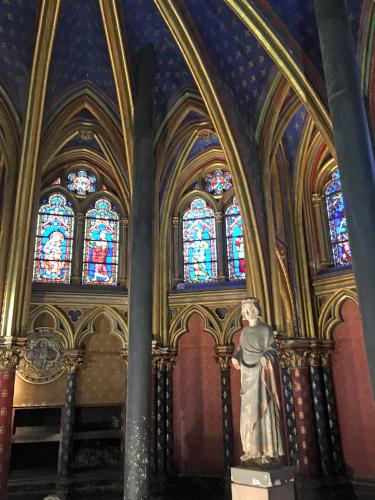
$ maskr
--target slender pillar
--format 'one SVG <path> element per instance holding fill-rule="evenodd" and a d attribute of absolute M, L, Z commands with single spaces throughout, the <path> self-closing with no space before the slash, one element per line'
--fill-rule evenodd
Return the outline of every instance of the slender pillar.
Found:
<path fill-rule="evenodd" d="M 61 437 L 58 460 L 58 476 L 63 479 L 69 476 L 72 467 L 73 455 L 73 441 L 75 417 L 76 384 L 78 369 L 83 360 L 83 352 L 76 350 L 66 350 L 64 354 L 65 362 L 68 373 L 66 386 L 65 401 L 62 418 Z"/>
<path fill-rule="evenodd" d="M 153 108 L 153 69 L 154 57 L 153 48 L 150 44 L 141 53 L 138 69 L 134 117 L 134 160 L 132 176 L 131 243 L 129 302 L 129 343 L 127 387 L 125 457 L 124 500 L 148 500 L 150 496 L 150 465 L 151 383 L 152 311 L 152 267 L 154 184 L 154 151 Z"/>
<path fill-rule="evenodd" d="M 309 368 L 308 363 L 308 357 L 310 350 L 308 344 L 284 340 L 280 342 L 282 350 L 280 354 L 281 362 L 281 366 L 285 368 L 288 367 L 288 373 L 292 387 L 293 395 L 293 410 L 289 409 L 294 421 L 290 423 L 295 425 L 295 440 L 297 444 L 298 455 L 298 459 L 294 458 L 298 470 L 301 475 L 308 476 L 317 476 L 320 470 L 313 407 Z"/>
<path fill-rule="evenodd" d="M 154 351 L 156 371 L 155 377 L 156 383 L 156 442 L 157 470 L 159 474 L 163 474 L 172 471 L 173 467 L 173 373 L 173 368 L 175 361 L 176 352 L 167 348 L 156 348 Z"/>
<path fill-rule="evenodd" d="M 174 289 L 181 280 L 180 276 L 181 272 L 180 257 L 181 254 L 180 249 L 180 217 L 173 217 L 172 221 L 173 227 L 173 258 L 174 256 L 173 263 L 173 287 Z"/>
<path fill-rule="evenodd" d="M 224 263 L 224 251 L 223 218 L 223 214 L 220 210 L 215 213 L 216 226 L 217 242 L 217 253 L 218 269 L 219 281 L 222 282 L 226 280 L 225 274 Z"/>
<path fill-rule="evenodd" d="M 334 472 L 338 475 L 345 473 L 345 466 L 343 458 L 337 413 L 336 404 L 332 380 L 331 357 L 331 350 L 327 350 L 320 353 L 323 377 L 324 390 L 326 402 L 329 431 L 329 437 L 330 441 Z"/>
<path fill-rule="evenodd" d="M 291 375 L 289 366 L 288 365 L 288 359 L 282 353 L 279 358 L 280 366 L 282 389 L 282 398 L 284 405 L 285 428 L 287 448 L 288 458 L 288 464 L 295 466 L 298 471 L 299 468 L 299 462 L 297 438 L 296 418 L 295 415 L 293 395 L 293 388 Z"/>
<path fill-rule="evenodd" d="M 0 499 L 6 498 L 7 484 L 9 469 L 11 447 L 12 425 L 12 415 L 15 375 L 15 371 L 21 356 L 19 346 L 11 345 L 0 345 Z"/>
<path fill-rule="evenodd" d="M 233 442 L 233 426 L 231 402 L 230 370 L 231 366 L 231 359 L 233 355 L 233 346 L 216 346 L 217 357 L 216 358 L 220 366 L 221 376 L 221 386 L 222 408 L 223 433 L 224 447 L 224 466 L 227 471 L 229 471 L 231 466 L 234 464 L 233 459 L 234 455 L 233 450 L 234 447 Z"/>
<path fill-rule="evenodd" d="M 165 369 L 165 400 L 166 432 L 166 468 L 167 472 L 171 472 L 173 469 L 173 369 L 175 364 L 176 358 L 176 353 L 172 352 L 166 357 L 164 365 Z"/>
<path fill-rule="evenodd" d="M 327 411 L 327 407 L 324 388 L 323 375 L 321 364 L 321 360 L 319 351 L 314 349 L 310 354 L 308 359 L 310 370 L 313 407 L 315 418 L 317 441 L 320 463 L 321 471 L 323 476 L 331 476 L 333 472 L 333 464 L 329 434 L 329 428 Z"/>
<path fill-rule="evenodd" d="M 121 268 L 120 285 L 125 288 L 127 285 L 128 258 L 128 218 L 124 217 L 121 221 L 122 231 L 122 235 L 123 243 L 121 251 Z"/>
<path fill-rule="evenodd" d="M 325 75 L 329 106 L 333 127 L 333 132 L 347 215 L 353 263 L 363 322 L 369 367 L 372 378 L 373 387 L 375 391 L 375 338 L 374 334 L 375 316 L 374 298 L 375 294 L 375 266 L 371 265 L 375 251 L 375 232 L 374 228 L 375 212 L 375 167 L 369 129 L 354 51 L 353 38 L 350 26 L 345 2 L 341 0 L 315 0 L 315 8 Z"/>
<path fill-rule="evenodd" d="M 313 193 L 311 198 L 312 200 L 313 214 L 314 228 L 315 226 L 317 256 L 315 257 L 317 266 L 316 267 L 317 273 L 332 263 L 331 251 L 328 252 L 326 247 L 327 245 L 327 239 L 326 235 L 327 231 L 324 231 L 324 224 L 326 217 L 322 209 L 322 201 L 324 201 L 324 197 L 317 193 Z"/>
<path fill-rule="evenodd" d="M 83 267 L 83 257 L 82 252 L 77 256 L 78 258 L 73 259 L 73 263 L 72 284 L 77 285 L 81 284 L 81 271 Z M 84 233 L 84 229 L 85 215 L 81 212 L 76 213 L 76 230 L 75 241 L 82 241 L 84 236 L 83 231 Z"/>

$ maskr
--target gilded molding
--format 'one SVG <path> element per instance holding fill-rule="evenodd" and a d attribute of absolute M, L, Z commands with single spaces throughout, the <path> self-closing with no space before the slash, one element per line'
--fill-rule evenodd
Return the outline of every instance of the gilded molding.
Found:
<path fill-rule="evenodd" d="M 219 364 L 221 370 L 227 370 L 231 368 L 231 360 L 233 356 L 234 349 L 232 345 L 227 345 L 223 346 L 216 346 L 215 349 L 216 354 L 215 358 L 216 360 Z"/>
<path fill-rule="evenodd" d="M 26 339 L 22 338 L 18 338 L 16 342 L 9 339 L 8 340 L 2 339 L 0 345 L 0 370 L 16 370 L 21 360 L 25 353 Z"/>
<path fill-rule="evenodd" d="M 69 374 L 76 373 L 83 362 L 84 356 L 84 352 L 83 350 L 75 349 L 68 349 L 70 350 L 65 350 L 64 354 L 64 358 L 65 364 L 67 371 Z"/>
<path fill-rule="evenodd" d="M 249 188 L 239 152 L 236 146 L 236 142 L 229 125 L 228 120 L 219 100 L 216 87 L 217 81 L 205 66 L 199 50 L 185 21 L 172 0 L 153 0 L 170 30 L 198 86 L 221 142 L 228 165 L 230 165 L 234 182 L 241 205 L 244 227 L 247 228 L 245 241 L 246 255 L 250 256 L 259 264 L 253 267 L 251 275 L 247 281 L 248 292 L 260 298 L 267 320 L 270 316 L 270 304 L 262 248 L 256 223 L 256 219 Z M 164 338 L 168 330 L 167 325 L 163 325 L 160 333 Z"/>
<path fill-rule="evenodd" d="M 50 62 L 60 5 L 60 0 L 50 1 L 42 0 L 40 7 L 38 23 L 30 82 L 26 114 L 23 125 L 23 138 L 19 166 L 19 172 L 13 218 L 13 229 L 10 238 L 10 247 L 13 251 L 9 254 L 7 281 L 3 304 L 3 319 L 1 331 L 1 337 L 21 336 L 26 327 L 30 303 L 31 289 L 30 243 L 34 197 L 38 175 L 38 159 L 45 98 Z M 26 268 L 30 272 L 25 272 Z"/>
<path fill-rule="evenodd" d="M 334 147 L 331 121 L 327 110 L 312 85 L 308 80 L 289 51 L 282 43 L 279 38 L 261 16 L 252 4 L 246 0 L 225 0 L 226 3 L 244 24 L 265 49 L 291 84 L 300 99 L 313 118 L 315 122 L 320 129 L 332 152 Z"/>
<path fill-rule="evenodd" d="M 131 189 L 131 182 L 133 143 L 132 131 L 133 129 L 133 114 L 134 110 L 130 78 L 124 45 L 121 30 L 119 17 L 115 0 L 99 0 L 100 7 L 109 51 L 119 104 L 121 119 L 125 149 L 125 155 L 129 180 L 130 191 Z"/>
<path fill-rule="evenodd" d="M 290 351 L 283 351 L 279 352 L 278 357 L 281 368 L 285 368 L 296 369 L 308 366 L 308 352 L 300 350 L 292 350 Z"/>

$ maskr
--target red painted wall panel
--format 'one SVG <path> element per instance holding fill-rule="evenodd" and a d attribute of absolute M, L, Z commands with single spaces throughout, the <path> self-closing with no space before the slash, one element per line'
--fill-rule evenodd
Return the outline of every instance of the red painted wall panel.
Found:
<path fill-rule="evenodd" d="M 354 475 L 364 477 L 375 477 L 375 404 L 372 395 L 372 391 L 359 308 L 355 302 L 347 299 L 342 306 L 341 312 L 343 320 L 335 329 L 334 334 L 336 345 L 332 361 L 334 382 L 339 422 L 345 463 Z"/>
<path fill-rule="evenodd" d="M 203 330 L 203 319 L 197 314 L 193 314 L 189 321 L 189 332 L 180 339 L 178 346 L 178 354 L 173 377 L 174 459 L 177 470 L 183 473 L 196 475 L 223 473 L 223 443 L 221 397 L 220 366 L 215 360 L 214 341 L 212 336 Z"/>

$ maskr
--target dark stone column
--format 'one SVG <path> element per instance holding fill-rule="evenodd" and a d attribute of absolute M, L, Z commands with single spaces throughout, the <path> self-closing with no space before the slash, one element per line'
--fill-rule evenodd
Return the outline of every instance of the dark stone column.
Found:
<path fill-rule="evenodd" d="M 126 417 L 124 500 L 148 500 L 150 496 L 150 457 L 151 397 L 151 355 L 152 333 L 152 270 L 154 179 L 154 141 L 153 118 L 153 77 L 154 55 L 153 47 L 149 45 L 141 53 L 138 67 L 134 116 L 134 145 L 132 177 L 131 234 L 129 305 L 129 322 L 128 363 Z"/>
<path fill-rule="evenodd" d="M 320 352 L 315 350 L 310 353 L 309 360 L 311 384 L 313 405 L 317 437 L 317 441 L 320 461 L 321 471 L 323 476 L 331 476 L 333 472 L 333 463 L 331 449 L 331 444 L 329 436 L 329 429 L 326 398 L 325 394 L 322 367 L 321 362 Z"/>
<path fill-rule="evenodd" d="M 323 386 L 325 394 L 328 421 L 329 437 L 330 441 L 334 472 L 339 475 L 345 473 L 345 467 L 343 458 L 337 413 L 336 404 L 332 380 L 331 357 L 331 350 L 320 353 L 322 367 L 323 381 Z"/>
<path fill-rule="evenodd" d="M 22 354 L 18 347 L 12 345 L 1 345 L 0 348 L 0 499 L 6 498 L 8 476 L 11 448 L 12 426 L 12 416 L 15 376 L 15 371 Z"/>
<path fill-rule="evenodd" d="M 154 352 L 156 372 L 156 406 L 156 460 L 157 470 L 159 474 L 164 474 L 173 470 L 173 377 L 172 377 L 175 360 L 176 352 L 169 349 L 160 347 L 162 348 L 155 348 Z"/>
<path fill-rule="evenodd" d="M 307 341 L 288 340 L 279 340 L 279 345 L 281 349 L 280 355 L 280 363 L 283 368 L 288 368 L 288 374 L 287 379 L 292 384 L 293 400 L 293 409 L 289 407 L 289 412 L 291 419 L 289 426 L 295 426 L 295 441 L 297 445 L 298 459 L 294 457 L 297 470 L 301 475 L 313 477 L 318 475 L 320 471 L 319 458 L 318 454 L 315 424 L 310 377 L 310 372 L 308 364 L 308 357 L 310 349 Z M 288 446 L 293 455 L 294 439 L 292 436 L 292 443 Z"/>
<path fill-rule="evenodd" d="M 371 264 L 375 250 L 375 233 L 374 229 L 375 211 L 375 166 L 364 102 L 359 80 L 359 73 L 355 58 L 352 32 L 350 28 L 345 0 L 315 0 L 315 8 L 321 46 L 330 113 L 333 125 L 333 131 L 338 163 L 342 180 L 342 188 L 345 201 L 353 260 L 353 265 L 360 302 L 370 372 L 375 390 L 375 338 L 374 334 L 375 316 L 374 300 L 375 292 L 375 266 Z"/>
<path fill-rule="evenodd" d="M 223 433 L 224 447 L 224 466 L 226 471 L 229 471 L 231 466 L 233 466 L 233 455 L 234 457 L 233 448 L 233 423 L 232 419 L 231 396 L 230 376 L 231 360 L 233 353 L 233 346 L 217 346 L 216 349 L 217 356 L 216 358 L 220 366 L 221 376 L 221 386 L 222 408 Z"/>
<path fill-rule="evenodd" d="M 61 479 L 64 479 L 68 477 L 72 469 L 73 453 L 73 441 L 75 417 L 76 382 L 79 365 L 82 363 L 83 357 L 83 352 L 76 350 L 66 350 L 64 355 L 66 366 L 68 373 L 66 386 L 65 401 L 62 418 L 61 437 L 58 460 L 58 474 Z"/>
<path fill-rule="evenodd" d="M 292 465 L 299 469 L 298 447 L 297 440 L 296 418 L 295 417 L 293 394 L 293 388 L 290 370 L 285 361 L 284 356 L 280 356 L 279 360 L 280 364 L 281 380 L 282 398 L 284 405 L 284 411 L 286 434 L 286 439 L 288 459 L 289 465 Z"/>

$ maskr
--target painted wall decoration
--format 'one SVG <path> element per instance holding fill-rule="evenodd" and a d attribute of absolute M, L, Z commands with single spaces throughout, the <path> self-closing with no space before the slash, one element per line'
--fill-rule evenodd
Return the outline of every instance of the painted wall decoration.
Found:
<path fill-rule="evenodd" d="M 184 269 L 184 282 L 188 284 L 192 284 L 212 282 L 217 280 L 217 261 L 216 238 L 216 232 L 214 212 L 211 208 L 207 206 L 206 201 L 202 198 L 195 198 L 188 209 L 183 215 L 183 247 Z"/>
<path fill-rule="evenodd" d="M 225 191 L 231 190 L 232 186 L 232 178 L 230 172 L 224 172 L 220 169 L 216 169 L 212 174 L 210 174 L 205 177 L 205 188 L 207 192 L 212 193 L 216 197 L 221 197 Z"/>
<path fill-rule="evenodd" d="M 30 334 L 27 343 L 26 353 L 22 359 L 17 370 L 18 375 L 26 381 L 34 383 L 46 383 L 54 380 L 62 374 L 65 369 L 65 364 L 63 355 L 64 351 L 64 347 L 62 342 L 59 337 L 52 332 L 50 328 L 40 328 Z"/>
<path fill-rule="evenodd" d="M 325 190 L 325 194 L 330 235 L 333 258 L 335 266 L 342 267 L 350 265 L 352 260 L 347 225 L 347 220 L 345 214 L 344 198 L 343 198 L 339 170 L 337 170 L 332 174 L 332 178 Z"/>
<path fill-rule="evenodd" d="M 103 198 L 96 201 L 94 208 L 89 210 L 86 214 L 85 223 L 85 235 L 83 255 L 83 263 L 82 284 L 117 286 L 118 264 L 119 218 L 117 212 L 113 209 L 110 202 Z"/>
<path fill-rule="evenodd" d="M 70 283 L 72 255 L 72 242 L 74 227 L 74 212 L 68 205 L 67 199 L 61 193 L 55 193 L 50 196 L 48 202 L 40 207 L 37 224 L 36 238 L 34 258 L 33 277 L 33 282 L 48 283 L 62 283 L 66 284 Z"/>
<path fill-rule="evenodd" d="M 235 196 L 232 202 L 225 211 L 226 248 L 227 252 L 228 275 L 230 280 L 242 280 L 246 278 L 246 265 L 245 261 L 244 238 L 242 219 L 237 199 Z"/>
<path fill-rule="evenodd" d="M 87 173 L 87 171 L 83 170 L 78 170 L 80 171 L 70 173 L 67 177 L 68 181 L 67 187 L 70 191 L 74 192 L 79 196 L 84 197 L 88 194 L 96 191 L 96 186 L 97 180 L 95 176 Z"/>

